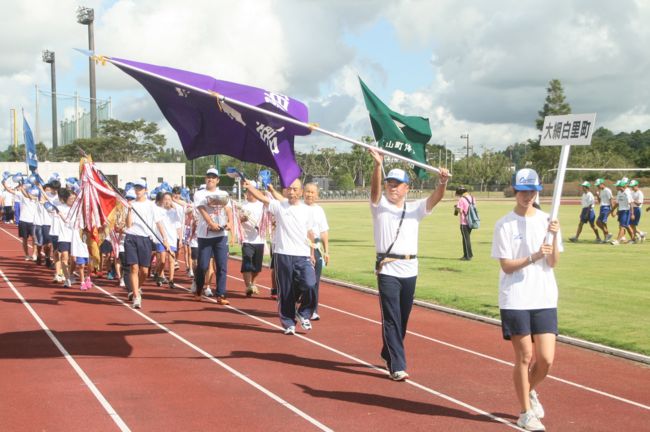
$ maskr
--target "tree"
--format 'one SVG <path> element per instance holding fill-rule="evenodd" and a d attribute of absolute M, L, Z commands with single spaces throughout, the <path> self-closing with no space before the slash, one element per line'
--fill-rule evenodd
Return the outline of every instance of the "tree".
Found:
<path fill-rule="evenodd" d="M 538 111 L 538 117 L 536 121 L 536 128 L 541 131 L 544 123 L 544 118 L 549 115 L 562 115 L 571 113 L 571 108 L 568 102 L 566 102 L 562 85 L 558 79 L 552 79 L 547 88 L 547 94 L 544 105 L 541 111 Z"/>

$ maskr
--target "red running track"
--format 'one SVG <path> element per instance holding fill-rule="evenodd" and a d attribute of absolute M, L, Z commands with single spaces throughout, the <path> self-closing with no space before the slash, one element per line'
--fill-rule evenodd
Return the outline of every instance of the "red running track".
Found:
<path fill-rule="evenodd" d="M 511 347 L 501 339 L 498 327 L 420 308 L 414 308 L 406 344 L 411 380 L 401 383 L 389 381 L 378 357 L 381 342 L 378 297 L 327 284 L 321 284 L 321 319 L 310 333 L 292 337 L 281 334 L 275 305 L 264 288 L 258 297 L 245 298 L 237 261 L 230 261 L 229 292 L 231 307 L 224 307 L 206 299 L 198 303 L 183 289 L 170 290 L 146 284 L 142 311 L 134 311 L 124 303 L 126 297 L 115 281 L 99 279 L 88 293 L 51 283 L 51 271 L 23 260 L 14 227 L 0 225 L 0 430 L 20 431 L 155 430 L 332 430 L 349 431 L 514 430 L 518 405 L 511 386 Z M 548 430 L 575 431 L 650 430 L 650 369 L 643 365 L 560 344 L 551 376 L 538 389 L 548 415 L 544 420 Z M 48 336 L 26 306 L 30 307 L 52 334 Z M 269 286 L 269 274 L 265 269 L 259 285 Z M 179 284 L 187 288 L 190 281 L 182 277 Z"/>

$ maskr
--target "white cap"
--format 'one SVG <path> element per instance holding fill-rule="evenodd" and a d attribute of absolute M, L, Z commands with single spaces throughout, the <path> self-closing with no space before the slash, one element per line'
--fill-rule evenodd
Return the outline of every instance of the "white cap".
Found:
<path fill-rule="evenodd" d="M 146 189 L 147 187 L 146 181 L 143 179 L 137 179 L 132 182 L 134 187 L 141 187 Z"/>
<path fill-rule="evenodd" d="M 538 175 L 535 170 L 527 168 L 519 170 L 514 176 L 512 180 L 512 187 L 517 191 L 538 191 L 542 190 L 542 186 Z"/>
<path fill-rule="evenodd" d="M 218 176 L 219 176 L 219 173 L 217 169 L 215 168 L 209 168 L 206 172 L 206 176 L 210 174 L 212 174 Z"/>
<path fill-rule="evenodd" d="M 254 180 L 248 180 L 248 182 L 252 187 L 257 189 L 258 187 L 258 185 L 256 181 Z"/>
<path fill-rule="evenodd" d="M 133 188 L 126 190 L 125 197 L 128 199 L 136 199 L 136 195 L 134 190 Z"/>
<path fill-rule="evenodd" d="M 388 174 L 385 178 L 385 180 L 393 179 L 404 183 L 409 183 L 409 176 L 404 170 L 396 168 L 391 170 L 390 170 Z"/>

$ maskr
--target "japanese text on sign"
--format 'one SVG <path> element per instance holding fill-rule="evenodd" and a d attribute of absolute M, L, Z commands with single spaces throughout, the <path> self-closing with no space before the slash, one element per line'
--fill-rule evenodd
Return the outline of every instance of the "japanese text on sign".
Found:
<path fill-rule="evenodd" d="M 541 138 L 540 145 L 546 146 L 561 145 L 590 145 L 593 132 L 595 129 L 595 112 L 588 114 L 573 114 L 557 116 L 549 116 L 545 117 Z"/>

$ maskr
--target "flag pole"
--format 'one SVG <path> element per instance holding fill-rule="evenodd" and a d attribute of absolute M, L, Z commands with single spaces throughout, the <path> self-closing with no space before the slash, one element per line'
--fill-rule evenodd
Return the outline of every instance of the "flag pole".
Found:
<path fill-rule="evenodd" d="M 332 137 L 353 144 L 369 149 L 374 149 L 375 151 L 421 168 L 431 172 L 440 173 L 439 169 L 434 167 L 386 150 L 342 135 L 322 128 L 314 124 L 303 122 L 299 120 L 233 99 L 215 92 L 210 91 L 147 71 L 105 56 L 93 56 L 92 53 L 82 50 L 77 50 L 102 62 L 109 62 L 131 70 L 134 70 L 149 76 L 211 96 L 216 97 L 218 101 L 229 103 L 285 121 Z"/>

